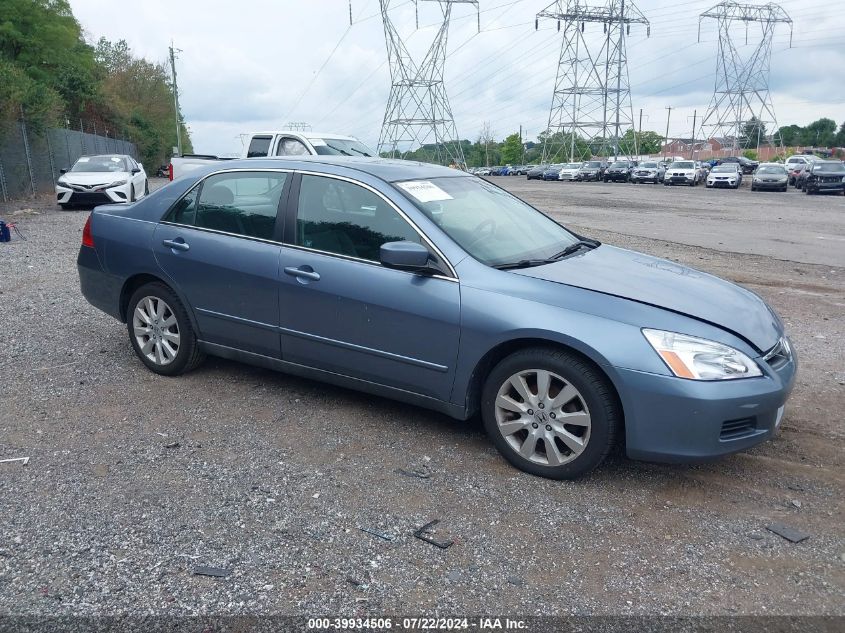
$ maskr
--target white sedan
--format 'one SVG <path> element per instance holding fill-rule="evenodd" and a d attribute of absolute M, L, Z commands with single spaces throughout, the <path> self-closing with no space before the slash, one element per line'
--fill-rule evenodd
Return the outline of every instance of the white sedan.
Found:
<path fill-rule="evenodd" d="M 69 170 L 62 170 L 62 174 L 58 179 L 55 187 L 58 204 L 64 209 L 74 206 L 94 206 L 102 204 L 135 202 L 149 193 L 149 183 L 143 166 L 127 155 L 107 154 L 109 155 L 81 156 Z"/>

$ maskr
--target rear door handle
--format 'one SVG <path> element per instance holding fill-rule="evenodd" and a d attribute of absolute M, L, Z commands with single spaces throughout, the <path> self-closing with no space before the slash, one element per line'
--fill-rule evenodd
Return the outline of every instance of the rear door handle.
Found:
<path fill-rule="evenodd" d="M 183 251 L 188 251 L 190 247 L 182 238 L 177 238 L 173 240 L 166 239 L 161 244 L 174 250 Z"/>
<path fill-rule="evenodd" d="M 316 281 L 320 280 L 320 274 L 314 271 L 301 268 L 293 267 L 285 267 L 284 272 L 289 275 L 300 278 Z"/>

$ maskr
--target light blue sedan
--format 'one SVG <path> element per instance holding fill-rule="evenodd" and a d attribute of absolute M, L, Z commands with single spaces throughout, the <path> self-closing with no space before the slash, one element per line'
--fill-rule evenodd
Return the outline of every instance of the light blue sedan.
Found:
<path fill-rule="evenodd" d="M 173 376 L 195 368 L 208 353 L 425 406 L 462 420 L 479 413 L 494 444 L 514 466 L 539 476 L 574 478 L 598 466 L 619 440 L 631 458 L 670 461 L 700 460 L 747 449 L 776 433 L 795 377 L 796 360 L 780 319 L 756 294 L 708 274 L 578 235 L 491 183 L 453 169 L 411 162 L 331 157 L 232 160 L 186 176 L 132 205 L 98 206 L 86 222 L 78 263 L 82 291 L 90 303 L 127 324 L 129 339 L 140 360 L 153 372 Z"/>

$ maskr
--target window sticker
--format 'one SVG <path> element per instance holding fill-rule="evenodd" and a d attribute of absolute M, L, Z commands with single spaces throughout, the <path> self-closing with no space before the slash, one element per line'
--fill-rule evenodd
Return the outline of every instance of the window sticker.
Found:
<path fill-rule="evenodd" d="M 420 202 L 429 202 L 454 199 L 450 195 L 430 181 L 408 181 L 395 184 Z"/>
<path fill-rule="evenodd" d="M 78 162 L 83 163 L 88 162 L 90 158 L 86 157 L 80 157 L 78 160 Z"/>
<path fill-rule="evenodd" d="M 114 162 L 120 162 L 121 160 L 120 158 L 116 157 L 111 157 L 111 161 Z"/>

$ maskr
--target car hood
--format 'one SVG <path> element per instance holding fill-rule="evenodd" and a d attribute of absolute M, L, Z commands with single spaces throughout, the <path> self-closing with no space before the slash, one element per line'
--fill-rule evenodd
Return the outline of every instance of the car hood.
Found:
<path fill-rule="evenodd" d="M 830 176 L 838 177 L 836 176 L 845 178 L 845 172 L 839 171 L 817 170 L 812 175 L 819 176 L 832 177 Z"/>
<path fill-rule="evenodd" d="M 63 174 L 63 179 L 68 183 L 85 185 L 100 184 L 106 184 L 121 180 L 128 179 L 131 175 L 127 172 L 70 172 Z"/>
<path fill-rule="evenodd" d="M 715 276 L 659 258 L 607 245 L 602 246 L 551 264 L 513 271 L 522 275 L 612 295 L 665 309 L 716 325 L 741 337 L 763 352 L 772 348 L 778 341 L 783 331 L 779 320 L 762 299 L 754 293 Z"/>

